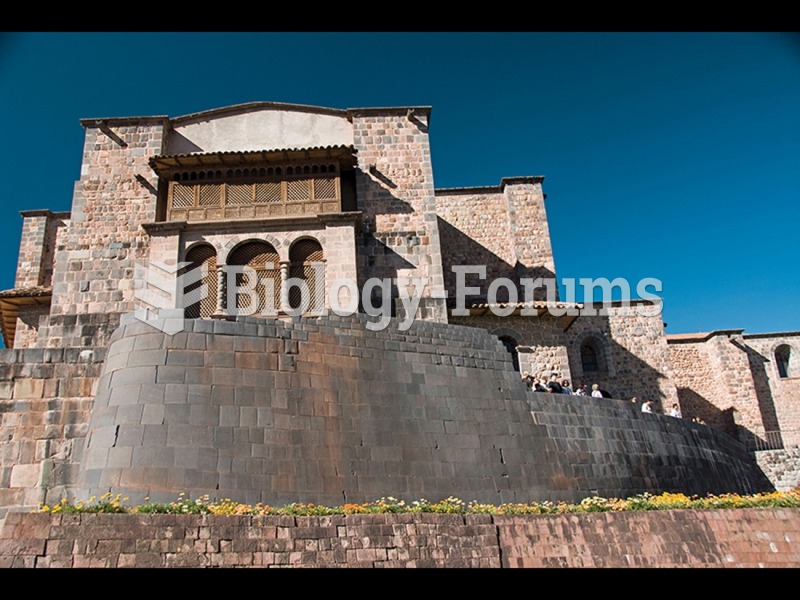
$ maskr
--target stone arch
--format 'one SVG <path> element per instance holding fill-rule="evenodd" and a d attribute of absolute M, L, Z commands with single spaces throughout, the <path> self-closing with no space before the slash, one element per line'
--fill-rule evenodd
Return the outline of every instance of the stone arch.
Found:
<path fill-rule="evenodd" d="M 217 270 L 217 261 L 218 251 L 214 245 L 204 240 L 190 245 L 186 250 L 184 256 L 184 261 L 191 263 L 179 271 L 180 276 L 186 276 L 191 273 L 194 277 L 192 281 L 183 290 L 184 296 L 182 304 L 185 318 L 206 318 L 211 316 L 217 311 L 217 291 L 218 287 Z"/>
<path fill-rule="evenodd" d="M 576 337 L 574 343 L 574 347 L 577 357 L 576 371 L 572 377 L 579 376 L 583 377 L 597 375 L 605 377 L 613 377 L 614 373 L 614 369 L 610 343 L 607 338 L 602 332 L 596 331 L 587 331 Z M 593 354 L 597 368 L 593 370 L 586 370 L 584 363 L 590 361 Z"/>
<path fill-rule="evenodd" d="M 325 304 L 325 255 L 323 246 L 317 238 L 309 235 L 301 235 L 293 240 L 289 248 L 289 257 L 290 263 L 289 276 L 306 282 L 309 292 L 308 312 L 317 312 L 323 309 Z M 291 308 L 296 309 L 300 307 L 302 302 L 302 295 L 299 287 L 293 286 L 289 289 L 288 301 Z"/>
<path fill-rule="evenodd" d="M 491 334 L 499 338 L 504 337 L 508 337 L 512 338 L 518 342 L 518 345 L 523 345 L 523 337 L 521 333 L 516 330 L 512 328 L 504 327 L 497 327 L 491 331 Z"/>
<path fill-rule="evenodd" d="M 291 233 L 286 236 L 283 241 L 283 244 L 286 248 L 288 252 L 292 245 L 301 240 L 306 239 L 314 240 L 320 244 L 327 255 L 327 237 L 325 231 L 318 231 L 320 232 L 306 233 Z"/>
<path fill-rule="evenodd" d="M 219 251 L 219 258 L 220 264 L 229 264 L 228 259 L 232 252 L 239 246 L 249 242 L 264 242 L 272 246 L 278 253 L 279 261 L 283 261 L 288 260 L 288 249 L 284 252 L 280 251 L 285 247 L 282 240 L 273 235 L 266 233 L 258 233 L 260 234 L 237 235 L 233 236 L 225 242 L 224 246 Z"/>
<path fill-rule="evenodd" d="M 503 327 L 499 327 L 490 332 L 499 339 L 508 353 L 511 354 L 513 367 L 515 371 L 520 372 L 521 370 L 519 352 L 516 348 L 521 345 L 521 335 L 516 331 L 512 329 Z"/>
<path fill-rule="evenodd" d="M 217 240 L 199 239 L 200 240 L 191 241 L 183 250 L 181 261 L 186 261 L 189 254 L 193 249 L 199 246 L 206 245 L 213 248 L 216 254 L 218 259 L 223 252 L 223 248 Z"/>
<path fill-rule="evenodd" d="M 227 255 L 226 262 L 228 267 L 241 266 L 248 267 L 256 271 L 256 282 L 249 281 L 244 273 L 235 274 L 235 286 L 240 287 L 248 287 L 255 290 L 257 301 L 257 306 L 252 303 L 253 296 L 249 293 L 236 294 L 236 306 L 226 306 L 229 314 L 239 311 L 243 314 L 276 314 L 281 308 L 281 296 L 282 282 L 278 251 L 272 243 L 258 239 L 248 239 L 233 246 Z M 227 285 L 231 285 L 230 279 Z"/>
<path fill-rule="evenodd" d="M 791 345 L 786 343 L 779 343 L 774 346 L 771 353 L 771 357 L 775 365 L 775 369 L 779 379 L 783 379 L 791 377 L 797 376 L 796 361 L 796 356 L 793 360 L 792 356 L 795 352 Z"/>

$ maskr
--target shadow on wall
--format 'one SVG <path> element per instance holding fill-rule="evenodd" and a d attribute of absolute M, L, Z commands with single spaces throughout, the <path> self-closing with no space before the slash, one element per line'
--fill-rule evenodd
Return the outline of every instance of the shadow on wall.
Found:
<path fill-rule="evenodd" d="M 589 318 L 593 320 L 591 326 L 578 333 L 571 329 L 567 331 L 568 351 L 573 379 L 573 389 L 582 384 L 586 385 L 587 393 L 591 393 L 592 385 L 596 383 L 614 398 L 628 400 L 635 396 L 640 406 L 644 401 L 651 400 L 656 403 L 656 412 L 666 413 L 670 410 L 672 399 L 666 397 L 662 387 L 662 380 L 666 380 L 666 376 L 612 338 L 607 318 L 598 316 Z M 586 344 L 593 346 L 594 365 L 587 356 L 582 355 L 581 348 Z M 580 327 L 579 322 L 586 317 L 579 317 L 574 327 Z M 591 370 L 584 368 L 595 365 L 596 369 Z"/>
<path fill-rule="evenodd" d="M 707 425 L 723 431 L 733 437 L 737 438 L 738 430 L 742 428 L 735 423 L 734 412 L 734 408 L 721 409 L 719 408 L 699 393 L 692 389 L 687 387 L 678 387 L 678 395 L 683 417 L 690 420 L 696 417 L 700 417 Z"/>
<path fill-rule="evenodd" d="M 172 130 L 169 137 L 169 154 L 186 154 L 198 152 L 203 152 L 203 149 L 180 133 L 176 131 Z"/>
<path fill-rule="evenodd" d="M 769 382 L 766 364 L 771 361 L 752 348 L 733 341 L 735 345 L 747 354 L 748 359 L 753 379 L 758 407 L 765 434 L 763 439 L 754 433 L 743 428 L 743 434 L 742 441 L 752 447 L 775 449 L 784 448 L 780 430 L 780 426 Z"/>
<path fill-rule="evenodd" d="M 452 270 L 453 265 L 471 265 L 486 266 L 486 278 L 482 280 L 476 275 L 466 274 L 465 285 L 482 288 L 478 295 L 468 297 L 467 307 L 472 302 L 486 302 L 489 284 L 495 279 L 503 277 L 512 281 L 518 289 L 518 301 L 524 301 L 524 291 L 520 285 L 520 278 L 555 278 L 554 272 L 542 267 L 528 267 L 518 262 L 512 265 L 437 215 L 438 226 L 442 248 L 447 250 L 442 257 L 445 286 L 449 293 L 448 305 L 455 306 L 456 275 Z M 498 287 L 497 302 L 505 302 L 509 300 L 506 286 Z M 538 300 L 546 300 L 546 288 L 540 288 L 536 290 L 534 298 Z"/>
<path fill-rule="evenodd" d="M 393 191 L 398 186 L 384 175 L 377 172 L 371 174 L 355 168 L 358 190 L 357 201 L 359 210 L 363 212 L 362 228 L 357 242 L 359 249 L 357 254 L 359 289 L 363 290 L 367 280 L 373 277 L 392 280 L 391 295 L 392 300 L 399 298 L 399 294 L 395 283 L 399 270 L 413 269 L 417 267 L 396 250 L 410 251 L 421 244 L 425 232 L 417 229 L 404 231 L 398 229 L 378 231 L 376 216 L 407 215 L 414 213 L 413 207 L 405 201 L 397 197 Z M 380 288 L 374 287 L 371 294 L 373 306 L 378 306 L 382 300 Z M 368 197 L 370 204 L 369 208 L 363 205 Z M 392 316 L 396 316 L 393 309 L 396 303 L 392 302 Z"/>

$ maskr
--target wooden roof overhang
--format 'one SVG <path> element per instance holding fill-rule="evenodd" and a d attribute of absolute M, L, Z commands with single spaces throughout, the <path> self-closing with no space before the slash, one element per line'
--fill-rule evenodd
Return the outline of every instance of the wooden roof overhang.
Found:
<path fill-rule="evenodd" d="M 150 158 L 149 163 L 151 167 L 158 175 L 167 177 L 181 170 L 211 168 L 238 168 L 297 162 L 322 160 L 327 161 L 331 160 L 339 162 L 341 167 L 353 167 L 356 163 L 355 155 L 357 151 L 352 145 L 332 146 L 270 150 L 242 151 L 231 151 L 208 153 L 198 153 L 154 156 Z"/>
<path fill-rule="evenodd" d="M 52 287 L 33 287 L 29 288 L 16 288 L 0 292 L 0 325 L 2 329 L 3 341 L 6 348 L 13 348 L 15 336 L 17 319 L 19 315 L 20 307 L 34 305 L 50 305 L 52 297 Z"/>

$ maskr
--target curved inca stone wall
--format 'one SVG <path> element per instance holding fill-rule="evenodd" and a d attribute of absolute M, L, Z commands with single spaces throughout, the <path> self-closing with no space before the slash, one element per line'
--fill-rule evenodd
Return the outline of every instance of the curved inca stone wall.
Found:
<path fill-rule="evenodd" d="M 79 474 L 79 496 L 119 491 L 136 503 L 148 496 L 154 501 L 175 499 L 179 492 L 273 504 L 299 501 L 332 504 L 369 501 L 384 496 L 437 500 L 451 495 L 492 503 L 552 499 L 577 500 L 591 494 L 618 495 L 667 490 L 695 493 L 762 490 L 771 487 L 744 448 L 732 439 L 708 428 L 657 415 L 643 415 L 623 401 L 527 393 L 500 341 L 480 329 L 419 321 L 403 333 L 393 323 L 383 331 L 370 331 L 363 315 L 348 318 L 298 319 L 287 322 L 244 317 L 236 321 L 188 321 L 186 330 L 169 337 L 144 323 L 126 321 L 113 336 L 98 388 Z"/>

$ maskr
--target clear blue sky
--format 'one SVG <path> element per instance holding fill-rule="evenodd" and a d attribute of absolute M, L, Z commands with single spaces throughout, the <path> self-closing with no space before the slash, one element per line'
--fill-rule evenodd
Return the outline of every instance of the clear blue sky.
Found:
<path fill-rule="evenodd" d="M 800 35 L 773 33 L 110 33 L 0 33 L 0 167 L 4 179 L 0 232 L 0 288 L 13 287 L 21 223 L 18 210 L 41 208 L 69 210 L 81 160 L 83 133 L 79 118 L 164 114 L 172 117 L 222 106 L 259 100 L 342 107 L 432 105 L 430 134 L 436 187 L 495 185 L 505 176 L 543 175 L 558 277 L 661 278 L 668 334 L 744 327 L 749 332 L 800 330 L 796 301 L 800 295 Z"/>

